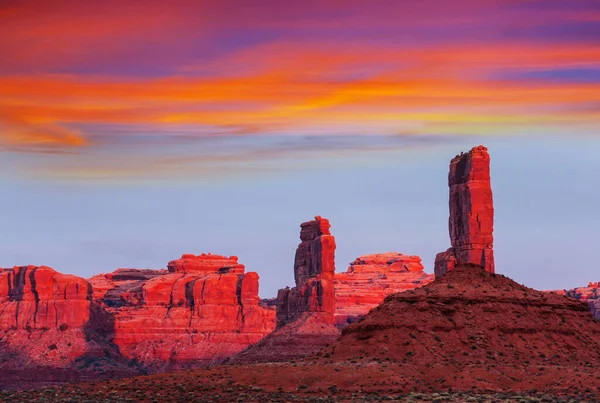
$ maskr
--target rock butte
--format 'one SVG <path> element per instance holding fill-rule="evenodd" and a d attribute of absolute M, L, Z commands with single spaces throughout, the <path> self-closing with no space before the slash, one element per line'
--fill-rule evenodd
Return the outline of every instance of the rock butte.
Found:
<path fill-rule="evenodd" d="M 109 290 L 97 300 L 114 319 L 114 342 L 124 357 L 141 363 L 146 367 L 162 369 L 178 368 L 223 360 L 261 339 L 272 331 L 275 325 L 275 311 L 259 305 L 258 286 L 258 274 L 254 272 L 245 273 L 244 267 L 235 256 L 228 257 L 216 255 L 204 254 L 198 256 L 187 254 L 180 259 L 169 262 L 168 272 L 125 269 L 91 278 L 92 287 L 106 289 L 109 283 Z"/>
<path fill-rule="evenodd" d="M 436 277 L 440 277 L 457 265 L 472 263 L 482 266 L 485 271 L 494 273 L 493 238 L 493 229 L 494 211 L 490 177 L 490 157 L 487 150 L 484 146 L 478 146 L 465 153 L 458 155 L 451 160 L 448 178 L 449 192 L 449 228 L 451 247 L 447 251 L 439 253 L 436 257 L 434 270 Z"/>
<path fill-rule="evenodd" d="M 335 273 L 334 284 L 336 302 L 335 323 L 339 328 L 354 322 L 380 304 L 388 295 L 420 287 L 434 280 L 434 275 L 425 273 L 420 257 L 404 255 L 400 253 L 381 253 L 362 256 L 351 262 L 347 272 Z"/>
<path fill-rule="evenodd" d="M 169 263 L 169 270 L 119 269 L 112 273 L 97 275 L 87 281 L 75 276 L 61 274 L 48 267 L 27 266 L 0 270 L 0 380 L 5 383 L 7 377 L 26 378 L 33 367 L 39 375 L 37 379 L 73 380 L 130 375 L 148 370 L 157 371 L 221 361 L 255 343 L 275 328 L 275 310 L 259 305 L 257 272 L 244 273 L 244 266 L 237 262 L 237 258 L 214 255 L 186 255 Z M 48 373 L 43 368 L 71 369 L 75 372 L 53 370 Z M 92 371 L 97 375 L 79 375 Z"/>

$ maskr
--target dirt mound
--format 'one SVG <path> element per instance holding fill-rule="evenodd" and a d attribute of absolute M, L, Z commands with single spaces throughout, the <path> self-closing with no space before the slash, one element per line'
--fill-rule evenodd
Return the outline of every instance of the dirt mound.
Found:
<path fill-rule="evenodd" d="M 443 277 L 422 288 L 392 295 L 360 321 L 345 328 L 341 337 L 323 352 L 320 361 L 331 362 L 350 361 L 358 364 L 375 361 L 399 363 L 413 372 L 412 381 L 426 383 L 436 380 L 441 384 L 461 389 L 475 387 L 479 389 L 501 390 L 520 385 L 517 389 L 551 388 L 567 378 L 569 373 L 579 373 L 577 384 L 584 386 L 600 385 L 596 375 L 600 375 L 600 321 L 596 320 L 584 303 L 564 296 L 537 291 L 518 284 L 505 276 L 485 272 L 478 266 L 467 265 L 456 268 Z"/>
<path fill-rule="evenodd" d="M 327 320 L 323 320 L 318 313 L 305 313 L 294 321 L 282 327 L 277 329 L 254 345 L 245 350 L 232 358 L 231 363 L 273 362 L 288 361 L 299 358 L 312 355 L 336 340 L 340 336 L 340 331 L 331 323 Z"/>

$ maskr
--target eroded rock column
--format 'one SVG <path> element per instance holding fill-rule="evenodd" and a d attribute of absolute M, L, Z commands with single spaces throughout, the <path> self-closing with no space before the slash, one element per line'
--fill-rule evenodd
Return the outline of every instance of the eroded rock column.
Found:
<path fill-rule="evenodd" d="M 334 259 L 336 246 L 334 237 L 330 233 L 330 225 L 327 219 L 317 216 L 314 220 L 301 224 L 300 243 L 296 251 L 294 267 L 294 272 L 296 287 L 279 290 L 277 300 L 277 325 L 282 326 L 299 317 L 302 313 L 309 312 L 314 313 L 321 318 L 324 322 L 333 323 L 333 317 L 335 310 L 335 298 L 333 280 L 335 269 Z"/>
<path fill-rule="evenodd" d="M 494 210 L 490 176 L 490 158 L 486 146 L 473 147 L 468 153 L 462 153 L 451 160 L 448 178 L 449 192 L 449 228 L 451 247 L 447 251 L 437 254 L 434 268 L 436 277 L 442 276 L 457 265 L 469 263 L 480 265 L 488 272 L 494 272 L 493 239 L 493 230 Z"/>

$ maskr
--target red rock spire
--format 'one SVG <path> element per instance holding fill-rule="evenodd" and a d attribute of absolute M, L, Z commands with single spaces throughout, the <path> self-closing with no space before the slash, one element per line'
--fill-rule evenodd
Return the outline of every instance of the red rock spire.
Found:
<path fill-rule="evenodd" d="M 327 219 L 318 216 L 312 221 L 302 223 L 300 238 L 302 242 L 298 246 L 295 257 L 294 272 L 296 287 L 279 290 L 277 301 L 277 317 L 278 327 L 292 321 L 305 312 L 314 312 L 322 316 L 324 321 L 333 323 L 333 315 L 335 311 L 335 298 L 333 280 L 335 269 L 334 256 L 336 247 L 334 238 L 329 231 L 330 225 Z"/>
<path fill-rule="evenodd" d="M 438 254 L 435 261 L 435 277 L 443 276 L 450 269 L 459 264 L 473 263 L 482 266 L 487 272 L 494 272 L 493 241 L 493 223 L 494 213 L 493 200 L 490 179 L 490 157 L 485 146 L 478 146 L 465 153 L 458 155 L 451 160 L 448 181 L 450 198 L 449 205 L 450 210 L 449 225 L 449 230 L 452 247 L 446 251 Z"/>

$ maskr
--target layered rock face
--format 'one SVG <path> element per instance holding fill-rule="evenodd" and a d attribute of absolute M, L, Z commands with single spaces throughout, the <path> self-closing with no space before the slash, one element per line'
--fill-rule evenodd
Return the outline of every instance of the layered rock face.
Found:
<path fill-rule="evenodd" d="M 116 307 L 141 304 L 143 300 L 142 286 L 144 282 L 158 276 L 168 274 L 167 270 L 134 269 L 126 268 L 121 268 L 111 273 L 96 275 L 89 280 L 93 285 L 93 301 L 100 301 L 107 306 Z"/>
<path fill-rule="evenodd" d="M 336 326 L 341 327 L 354 322 L 380 304 L 388 295 L 420 287 L 434 280 L 434 275 L 425 273 L 420 257 L 400 254 L 394 252 L 361 256 L 351 263 L 347 271 L 342 273 L 336 273 L 334 279 L 334 286 L 336 303 L 335 322 Z"/>
<path fill-rule="evenodd" d="M 485 271 L 494 273 L 493 238 L 493 226 L 494 214 L 493 199 L 490 180 L 490 158 L 486 147 L 478 146 L 466 153 L 462 153 L 453 158 L 450 164 L 448 180 L 450 198 L 449 207 L 450 212 L 449 225 L 451 248 L 437 255 L 434 269 L 436 277 L 442 276 L 459 264 L 476 264 L 483 267 Z"/>
<path fill-rule="evenodd" d="M 77 276 L 62 274 L 47 266 L 23 266 L 10 269 L 0 269 L 0 373 L 9 376 L 14 372 L 18 378 L 34 371 L 40 374 L 44 373 L 44 368 L 67 368 L 88 369 L 79 367 L 80 360 L 94 361 L 99 357 L 106 362 L 111 371 L 118 368 L 118 363 L 113 361 L 113 357 L 119 353 L 105 340 L 111 329 L 111 322 L 92 301 L 92 290 L 88 281 Z M 66 377 L 65 373 L 54 372 L 51 376 Z M 3 375 L 0 379 L 0 388 L 4 379 Z M 136 372 L 125 371 L 129 376 Z"/>
<path fill-rule="evenodd" d="M 258 273 L 246 273 L 236 257 L 203 254 L 198 256 L 186 254 L 180 259 L 169 262 L 167 271 L 121 269 L 113 273 L 94 277 L 90 280 L 94 288 L 99 290 L 94 294 L 107 312 L 114 316 L 115 330 L 113 341 L 126 358 L 135 360 L 150 368 L 160 369 L 181 368 L 193 365 L 222 361 L 261 339 L 275 328 L 275 311 L 259 305 L 258 288 Z"/>
<path fill-rule="evenodd" d="M 61 274 L 48 267 L 26 266 L 0 270 L 0 387 L 19 379 L 29 379 L 27 374 L 34 370 L 39 376 L 30 383 L 69 381 L 107 377 L 129 376 L 147 370 L 154 371 L 222 361 L 261 339 L 275 328 L 275 309 L 264 307 L 258 300 L 258 273 L 246 273 L 235 257 L 212 255 L 185 255 L 180 259 L 170 262 L 167 270 L 119 269 L 112 273 L 94 276 L 89 281 L 75 276 Z"/>
<path fill-rule="evenodd" d="M 0 329 L 57 329 L 63 325 L 71 327 L 80 327 L 87 323 L 90 317 L 91 287 L 87 281 L 76 276 L 61 274 L 46 266 L 24 266 L 0 270 Z"/>
<path fill-rule="evenodd" d="M 314 220 L 301 224 L 300 243 L 296 251 L 294 267 L 294 272 L 296 287 L 280 289 L 277 298 L 277 326 L 280 327 L 295 320 L 304 313 L 309 312 L 322 319 L 326 323 L 333 323 L 333 317 L 335 310 L 335 298 L 333 281 L 335 269 L 335 250 L 336 246 L 334 237 L 330 234 L 330 225 L 327 219 L 317 216 Z"/>
<path fill-rule="evenodd" d="M 587 287 L 580 287 L 572 289 L 559 291 L 557 292 L 580 300 L 587 303 L 591 309 L 592 313 L 596 318 L 600 320 L 600 282 L 590 282 Z"/>

